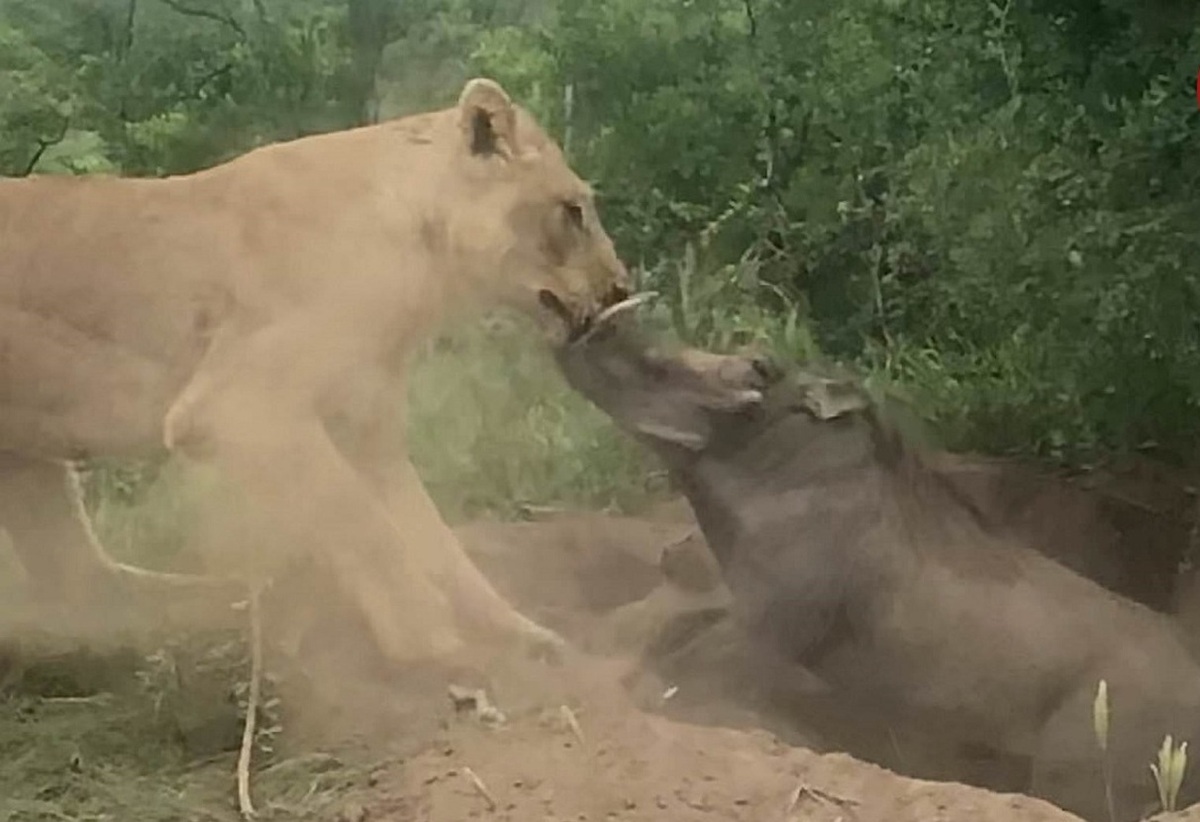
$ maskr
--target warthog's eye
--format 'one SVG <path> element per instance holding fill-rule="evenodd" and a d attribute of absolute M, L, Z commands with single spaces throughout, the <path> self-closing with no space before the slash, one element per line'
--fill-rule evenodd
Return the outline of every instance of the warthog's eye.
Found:
<path fill-rule="evenodd" d="M 775 360 L 770 357 L 761 355 L 753 357 L 751 364 L 753 370 L 762 383 L 768 385 L 773 383 L 782 378 L 783 374 L 782 368 Z"/>
<path fill-rule="evenodd" d="M 584 225 L 584 215 L 582 205 L 568 201 L 563 203 L 563 207 L 566 214 L 567 221 L 573 228 L 582 229 Z"/>
<path fill-rule="evenodd" d="M 662 382 L 668 378 L 670 371 L 666 358 L 660 353 L 653 350 L 644 352 L 641 363 L 644 371 L 653 381 Z"/>

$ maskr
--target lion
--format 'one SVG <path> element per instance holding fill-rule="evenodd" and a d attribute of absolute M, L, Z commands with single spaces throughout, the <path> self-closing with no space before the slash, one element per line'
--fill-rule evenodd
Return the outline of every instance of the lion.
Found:
<path fill-rule="evenodd" d="M 509 306 L 535 318 L 543 336 L 558 342 L 583 334 L 600 310 L 629 295 L 630 277 L 598 215 L 593 194 L 538 123 L 492 79 L 467 81 L 455 106 L 371 125 L 270 144 L 195 173 L 156 179 L 43 176 L 0 180 L 0 518 L 30 579 L 45 593 L 78 601 L 103 590 L 203 584 L 187 576 L 156 574 L 115 562 L 94 536 L 84 512 L 73 467 L 87 457 L 135 458 L 165 451 L 216 469 L 231 482 L 249 515 L 240 542 L 263 557 L 318 556 L 354 601 L 380 650 L 391 660 L 460 648 L 465 629 L 555 648 L 562 641 L 505 601 L 468 558 L 432 502 L 406 453 L 403 414 L 407 373 L 414 350 L 453 312 Z M 263 576 L 275 567 L 264 559 L 253 573 Z"/>

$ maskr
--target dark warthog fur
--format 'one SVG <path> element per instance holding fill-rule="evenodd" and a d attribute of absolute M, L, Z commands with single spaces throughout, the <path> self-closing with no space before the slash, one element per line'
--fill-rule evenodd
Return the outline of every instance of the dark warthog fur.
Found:
<path fill-rule="evenodd" d="M 626 321 L 584 343 L 558 352 L 560 366 L 573 386 L 658 453 L 693 507 L 748 632 L 815 673 L 840 693 L 885 712 L 931 717 L 948 734 L 1031 760 L 1030 791 L 1092 820 L 1108 819 L 1100 755 L 1093 729 L 1093 702 L 1099 680 L 1107 680 L 1112 709 L 1109 751 L 1117 819 L 1134 819 L 1157 801 L 1149 766 L 1165 735 L 1194 740 L 1200 721 L 1200 671 L 1167 618 L 1106 590 L 1031 549 L 985 531 L 961 499 L 931 471 L 854 380 L 825 378 L 803 370 L 783 375 L 761 360 L 686 350 L 665 354 L 651 348 Z M 1200 777 L 1185 781 L 1181 800 L 1200 800 Z"/>

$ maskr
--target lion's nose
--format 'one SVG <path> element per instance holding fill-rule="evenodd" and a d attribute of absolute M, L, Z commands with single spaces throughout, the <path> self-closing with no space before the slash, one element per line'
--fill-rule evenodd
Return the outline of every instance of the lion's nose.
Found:
<path fill-rule="evenodd" d="M 603 300 L 604 307 L 614 305 L 628 299 L 631 295 L 631 291 L 624 284 L 614 284 L 605 296 Z"/>

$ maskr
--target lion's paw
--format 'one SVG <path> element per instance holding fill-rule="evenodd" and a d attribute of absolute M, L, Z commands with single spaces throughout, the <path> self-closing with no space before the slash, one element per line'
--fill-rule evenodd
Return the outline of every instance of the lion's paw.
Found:
<path fill-rule="evenodd" d="M 523 627 L 520 639 L 523 652 L 533 659 L 555 665 L 562 665 L 569 646 L 565 639 L 560 636 L 557 632 L 539 625 L 532 623 Z"/>

